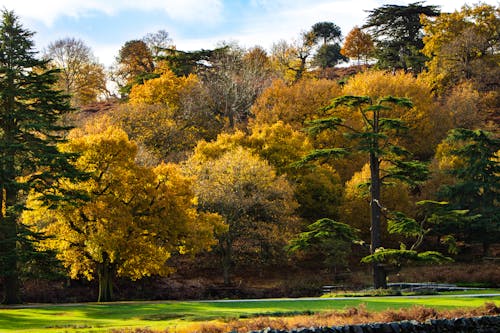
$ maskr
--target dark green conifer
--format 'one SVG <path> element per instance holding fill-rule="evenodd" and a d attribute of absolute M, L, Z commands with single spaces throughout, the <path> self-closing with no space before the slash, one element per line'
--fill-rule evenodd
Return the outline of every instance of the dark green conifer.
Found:
<path fill-rule="evenodd" d="M 3 281 L 4 293 L 3 303 L 11 304 L 20 303 L 19 286 L 19 277 L 20 259 L 26 257 L 21 251 L 23 242 L 28 239 L 22 235 L 28 235 L 20 220 L 20 215 L 25 208 L 24 203 L 25 196 L 30 190 L 43 191 L 52 198 L 62 198 L 61 193 L 47 191 L 61 177 L 76 175 L 69 162 L 72 156 L 60 153 L 56 145 L 63 140 L 62 135 L 67 128 L 61 125 L 60 117 L 71 110 L 68 97 L 52 88 L 57 79 L 55 71 L 46 70 L 46 61 L 37 60 L 32 39 L 33 33 L 23 28 L 17 16 L 12 11 L 4 10 L 1 12 L 0 31 L 0 277 Z"/>

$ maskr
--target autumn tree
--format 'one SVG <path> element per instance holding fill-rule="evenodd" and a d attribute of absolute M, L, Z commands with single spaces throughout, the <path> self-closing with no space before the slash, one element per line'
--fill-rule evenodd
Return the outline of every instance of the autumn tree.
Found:
<path fill-rule="evenodd" d="M 498 64 L 499 58 L 498 50 L 500 43 L 498 36 L 500 31 L 500 7 L 486 4 L 478 4 L 473 6 L 463 6 L 461 10 L 450 13 L 444 13 L 435 18 L 427 18 L 423 20 L 425 35 L 423 40 L 425 44 L 422 52 L 431 59 L 427 62 L 428 71 L 426 75 L 433 83 L 434 87 L 442 91 L 454 86 L 461 81 L 468 80 L 473 82 L 480 91 L 498 91 L 499 68 Z"/>
<path fill-rule="evenodd" d="M 371 212 L 370 216 L 371 234 L 370 253 L 374 254 L 383 245 L 381 237 L 381 221 L 384 204 L 381 200 L 381 189 L 384 179 L 398 179 L 413 184 L 426 178 L 427 174 L 425 166 L 409 159 L 410 155 L 408 151 L 393 143 L 395 138 L 407 129 L 403 121 L 397 118 L 389 118 L 391 106 L 412 107 L 411 101 L 405 98 L 385 97 L 374 100 L 367 96 L 344 96 L 334 99 L 324 110 L 346 107 L 353 110 L 361 116 L 361 124 L 354 126 L 337 116 L 332 116 L 328 118 L 317 119 L 309 122 L 309 132 L 314 135 L 329 130 L 342 130 L 352 142 L 351 147 L 317 149 L 304 157 L 299 164 L 306 163 L 310 161 L 324 158 L 343 157 L 351 151 L 358 151 L 368 156 L 370 169 L 370 206 Z M 373 261 L 373 279 L 375 288 L 386 288 L 387 284 L 385 271 L 381 262 Z M 381 165 L 385 161 L 391 165 L 386 171 L 382 176 Z"/>
<path fill-rule="evenodd" d="M 103 65 L 99 63 L 92 53 L 91 49 L 81 40 L 73 38 L 63 38 L 50 43 L 45 52 L 44 57 L 48 59 L 51 66 L 60 70 L 58 83 L 56 87 L 71 95 L 71 101 L 73 106 L 81 106 L 96 101 L 98 97 L 107 93 L 106 84 L 106 76 Z"/>
<path fill-rule="evenodd" d="M 297 213 L 304 220 L 311 223 L 322 218 L 339 219 L 339 208 L 342 198 L 342 182 L 336 170 L 326 164 L 311 164 L 303 168 L 295 168 L 292 164 L 313 148 L 312 142 L 307 138 L 306 134 L 294 129 L 290 124 L 279 121 L 273 124 L 267 124 L 255 125 L 251 127 L 251 134 L 239 140 L 242 145 L 250 149 L 271 164 L 276 170 L 279 175 L 285 175 L 287 179 L 294 187 L 294 195 L 298 204 Z"/>
<path fill-rule="evenodd" d="M 474 88 L 474 84 L 470 81 L 465 81 L 454 86 L 443 98 L 443 111 L 451 114 L 453 121 L 453 127 L 456 128 L 477 129 L 485 126 L 488 114 L 485 111 L 485 107 L 484 103 L 486 99 L 483 94 Z"/>
<path fill-rule="evenodd" d="M 313 53 L 315 44 L 316 43 L 315 36 L 311 31 L 307 32 L 301 32 L 298 38 L 296 38 L 293 42 L 289 43 L 284 40 L 282 40 L 272 45 L 271 56 L 271 60 L 285 81 L 292 83 L 298 82 L 306 73 L 309 65 L 309 61 Z"/>
<path fill-rule="evenodd" d="M 375 56 L 378 61 L 377 65 L 382 69 L 387 69 L 396 70 L 401 69 L 415 73 L 419 73 L 423 70 L 425 61 L 427 60 L 421 51 L 424 45 L 422 39 L 423 35 L 422 30 L 422 24 L 420 20 L 421 15 L 432 17 L 439 15 L 439 10 L 437 6 L 425 6 L 420 2 L 415 2 L 405 6 L 399 5 L 384 5 L 370 11 L 366 22 L 362 28 L 368 30 L 375 40 L 376 51 Z"/>
<path fill-rule="evenodd" d="M 236 254 L 257 253 L 262 257 L 271 256 L 273 252 L 280 251 L 289 235 L 296 229 L 296 220 L 294 216 L 295 202 L 292 188 L 283 176 L 277 176 L 275 170 L 266 162 L 248 150 L 241 147 L 212 151 L 211 155 L 206 155 L 205 143 L 200 143 L 191 159 L 187 162 L 187 171 L 196 177 L 196 193 L 200 208 L 207 211 L 220 214 L 228 226 L 228 231 L 218 234 L 218 243 L 217 250 L 220 256 L 224 280 L 226 285 L 231 283 L 231 273 L 235 263 Z"/>
<path fill-rule="evenodd" d="M 357 60 L 358 65 L 360 65 L 362 59 L 365 65 L 368 63 L 368 59 L 373 55 L 374 48 L 374 44 L 372 38 L 369 34 L 362 31 L 359 27 L 355 26 L 347 35 L 341 50 L 341 54 L 347 57 Z"/>
<path fill-rule="evenodd" d="M 383 71 L 368 71 L 354 76 L 344 85 L 343 93 L 347 95 L 366 95 L 375 98 L 382 98 L 386 96 L 405 96 L 411 100 L 413 105 L 411 109 L 396 107 L 392 110 L 392 117 L 400 118 L 408 125 L 409 131 L 404 135 L 397 138 L 398 144 L 409 150 L 421 160 L 430 160 L 434 155 L 435 149 L 453 126 L 453 114 L 445 112 L 433 96 L 432 86 L 424 79 L 402 71 L 395 73 Z M 344 119 L 348 115 L 341 115 Z"/>
<path fill-rule="evenodd" d="M 119 54 L 116 60 L 117 65 L 113 72 L 114 80 L 118 85 L 120 87 L 121 93 L 127 95 L 134 84 L 143 83 L 145 80 L 158 76 L 153 74 L 155 67 L 153 55 L 151 51 L 144 40 L 130 40 L 123 45 L 119 51 Z"/>
<path fill-rule="evenodd" d="M 335 80 L 304 78 L 293 85 L 287 85 L 283 80 L 275 80 L 257 99 L 251 109 L 253 116 L 251 123 L 251 127 L 265 124 L 272 125 L 280 121 L 284 122 L 287 126 L 291 126 L 295 130 L 301 130 L 304 126 L 305 122 L 325 116 L 322 107 L 327 104 L 333 99 L 342 95 L 342 87 Z M 333 169 L 340 177 L 342 182 L 351 178 L 353 173 L 357 171 L 366 162 L 360 158 L 352 156 L 351 161 L 341 160 L 335 161 L 333 165 Z M 339 133 L 330 135 L 320 135 L 314 138 L 310 138 L 310 144 L 314 147 L 321 147 L 346 141 L 344 137 Z M 306 182 L 302 185 L 306 186 Z"/>
<path fill-rule="evenodd" d="M 57 71 L 47 69 L 47 62 L 37 59 L 32 39 L 33 33 L 23 28 L 17 16 L 11 11 L 3 10 L 1 14 L 0 32 L 0 211 L 0 274 L 4 290 L 4 303 L 11 304 L 20 302 L 18 277 L 21 255 L 19 251 L 26 239 L 25 227 L 19 220 L 20 215 L 26 209 L 25 196 L 29 190 L 40 192 L 55 184 L 60 176 L 71 177 L 77 174 L 69 163 L 74 155 L 58 151 L 56 144 L 63 141 L 63 131 L 67 129 L 59 125 L 60 117 L 71 110 L 67 97 L 52 89 L 58 80 Z M 55 200 L 69 199 L 71 194 L 61 190 L 58 195 L 50 194 L 40 199 L 51 197 Z"/>
<path fill-rule="evenodd" d="M 216 138 L 217 134 L 224 128 L 224 122 L 215 115 L 207 102 L 210 98 L 209 93 L 196 75 L 191 74 L 186 77 L 182 76 L 176 76 L 170 69 L 160 66 L 156 69 L 160 77 L 148 80 L 144 84 L 133 86 L 129 96 L 129 103 L 118 106 L 109 115 L 114 123 L 122 127 L 132 139 L 152 153 L 157 160 L 170 161 L 176 162 L 185 158 L 188 151 L 192 150 L 200 139 L 209 141 Z"/>
<path fill-rule="evenodd" d="M 252 106 L 251 111 L 253 116 L 252 123 L 261 124 L 272 124 L 281 121 L 292 126 L 296 130 L 301 129 L 305 121 L 314 119 L 321 107 L 326 104 L 332 99 L 341 95 L 341 87 L 335 82 L 331 80 L 319 79 L 321 80 L 305 78 L 291 86 L 286 84 L 284 80 L 274 80 L 270 86 L 263 91 Z"/>
<path fill-rule="evenodd" d="M 28 201 L 30 209 L 23 216 L 24 221 L 30 224 L 34 230 L 41 232 L 50 237 L 40 243 L 40 247 L 54 249 L 73 279 L 82 276 L 90 280 L 95 278 L 99 280 L 99 302 L 111 301 L 113 297 L 113 277 L 118 276 L 128 277 L 134 280 L 154 274 L 165 275 L 173 271 L 166 261 L 174 254 L 195 253 L 203 249 L 208 249 L 214 242 L 214 230 L 223 227 L 217 214 L 198 213 L 194 204 L 194 195 L 191 182 L 173 165 L 161 164 L 154 168 L 140 166 L 135 163 L 137 148 L 122 130 L 112 127 L 104 129 L 97 127 L 88 127 L 84 130 L 73 131 L 68 142 L 60 146 L 61 151 L 81 154 L 74 164 L 77 168 L 90 174 L 90 178 L 80 183 L 61 178 L 62 188 L 83 191 L 88 199 L 74 204 L 58 205 L 57 209 L 49 210 L 40 205 L 39 195 L 31 195 Z"/>
<path fill-rule="evenodd" d="M 199 81 L 195 75 L 191 75 L 178 77 L 172 71 L 167 68 L 160 68 L 155 71 L 159 76 L 146 81 L 142 85 L 133 86 L 129 95 L 129 103 L 134 105 L 145 104 L 169 106 L 173 108 L 178 108 L 183 95 L 195 86 Z"/>

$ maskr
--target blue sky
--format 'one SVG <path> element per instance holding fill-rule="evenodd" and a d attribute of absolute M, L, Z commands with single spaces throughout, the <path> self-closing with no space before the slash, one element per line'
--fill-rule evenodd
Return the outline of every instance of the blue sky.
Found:
<path fill-rule="evenodd" d="M 61 38 L 72 37 L 83 40 L 93 51 L 99 61 L 107 66 L 112 64 L 121 46 L 128 40 L 139 39 L 148 33 L 155 32 L 161 29 L 168 31 L 177 49 L 188 50 L 207 49 L 216 47 L 218 43 L 234 41 L 245 48 L 259 45 L 269 50 L 273 43 L 282 40 L 292 41 L 303 31 L 308 30 L 315 22 L 328 21 L 333 22 L 340 26 L 345 36 L 355 25 L 362 25 L 367 15 L 366 11 L 379 7 L 384 4 L 408 4 L 418 1 L 380 0 L 0 0 L 0 8 L 12 10 L 20 17 L 25 27 L 36 32 L 34 39 L 38 50 L 45 48 L 49 43 Z M 443 11 L 452 11 L 461 7 L 466 1 L 444 0 L 429 0 L 425 4 L 440 5 Z M 498 0 L 488 0 L 483 2 L 498 5 Z"/>

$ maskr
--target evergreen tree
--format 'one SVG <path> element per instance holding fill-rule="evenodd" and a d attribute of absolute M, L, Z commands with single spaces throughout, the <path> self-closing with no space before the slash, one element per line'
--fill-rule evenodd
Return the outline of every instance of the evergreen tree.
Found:
<path fill-rule="evenodd" d="M 349 124 L 343 119 L 336 116 L 310 121 L 308 130 L 311 134 L 316 135 L 327 130 L 341 131 L 352 143 L 351 147 L 318 149 L 312 152 L 300 161 L 297 165 L 321 158 L 342 157 L 352 152 L 363 153 L 369 158 L 370 174 L 370 201 L 371 213 L 370 220 L 371 238 L 370 251 L 372 255 L 383 247 L 381 224 L 382 214 L 385 209 L 381 200 L 381 186 L 389 179 L 404 181 L 411 186 L 427 178 L 428 172 L 426 166 L 422 163 L 409 159 L 410 153 L 403 148 L 395 144 L 397 138 L 408 129 L 406 124 L 398 118 L 387 118 L 393 107 L 411 108 L 414 104 L 408 99 L 389 96 L 375 100 L 367 96 L 352 96 L 346 95 L 335 99 L 322 110 L 326 111 L 342 107 L 346 107 L 357 112 L 361 116 L 362 122 L 357 125 Z M 386 273 L 382 262 L 373 261 L 373 276 L 375 288 L 387 288 Z M 381 167 L 383 161 L 392 166 L 384 170 Z"/>
<path fill-rule="evenodd" d="M 452 204 L 452 208 L 468 210 L 470 214 L 477 216 L 463 227 L 463 237 L 470 242 L 479 242 L 483 244 L 484 255 L 488 254 L 491 244 L 499 243 L 500 235 L 500 165 L 499 160 L 500 140 L 488 132 L 481 130 L 455 129 L 450 132 L 446 141 L 459 147 L 450 151 L 451 157 L 458 160 L 449 171 L 457 180 L 455 184 L 444 186 L 439 193 Z"/>
<path fill-rule="evenodd" d="M 424 15 L 432 17 L 439 15 L 439 6 L 425 6 L 420 2 L 415 2 L 406 6 L 394 5 L 386 5 L 369 11 L 369 15 L 366 23 L 362 28 L 369 30 L 376 41 L 376 57 L 378 60 L 378 66 L 383 69 L 390 69 L 395 70 L 400 69 L 417 73 L 421 72 L 427 59 L 420 51 L 424 45 L 422 39 L 423 35 L 422 31 L 422 24 L 419 16 Z"/>
<path fill-rule="evenodd" d="M 3 281 L 4 293 L 3 303 L 9 304 L 20 303 L 19 286 L 19 267 L 21 259 L 26 256 L 21 251 L 26 240 L 31 238 L 19 221 L 20 214 L 25 209 L 24 198 L 28 191 L 48 189 L 56 182 L 59 175 L 67 176 L 74 173 L 68 163 L 71 156 L 60 153 L 55 145 L 62 140 L 61 133 L 66 129 L 58 124 L 59 117 L 71 110 L 68 97 L 57 91 L 51 89 L 57 80 L 56 71 L 46 70 L 46 62 L 37 59 L 32 39 L 33 33 L 23 28 L 17 16 L 11 11 L 3 10 L 0 25 L 0 277 Z M 61 197 L 48 193 L 53 199 Z"/>

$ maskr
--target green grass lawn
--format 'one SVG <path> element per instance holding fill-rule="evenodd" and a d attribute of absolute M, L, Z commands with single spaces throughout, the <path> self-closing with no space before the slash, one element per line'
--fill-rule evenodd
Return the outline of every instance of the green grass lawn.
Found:
<path fill-rule="evenodd" d="M 194 322 L 215 320 L 219 319 L 223 320 L 269 313 L 288 313 L 308 311 L 316 312 L 354 307 L 364 302 L 368 310 L 378 311 L 390 308 L 396 309 L 418 305 L 440 308 L 478 307 L 487 302 L 494 302 L 500 305 L 500 297 L 484 298 L 477 297 L 455 298 L 445 296 L 435 297 L 427 297 L 423 296 L 418 298 L 396 297 L 368 297 L 360 299 L 353 299 L 331 300 L 326 299 L 316 300 L 279 300 L 219 302 L 123 302 L 104 304 L 95 304 L 23 307 L 19 308 L 10 308 L 0 307 L 0 332 L 35 332 L 39 333 L 56 332 L 103 332 L 116 328 L 135 328 L 139 327 L 157 329 L 161 329 L 185 326 Z"/>

